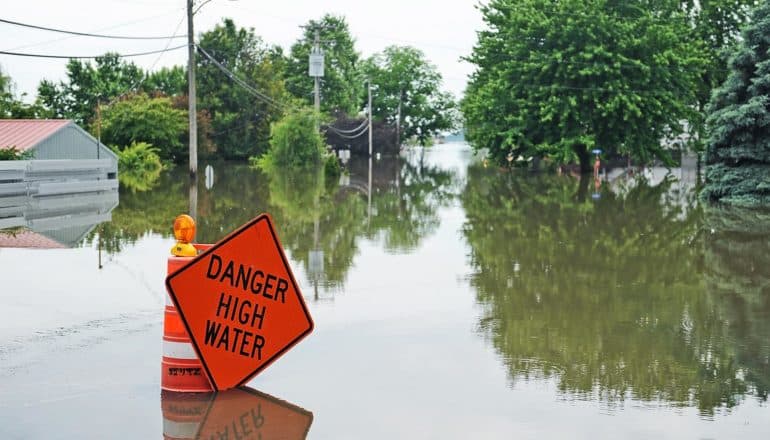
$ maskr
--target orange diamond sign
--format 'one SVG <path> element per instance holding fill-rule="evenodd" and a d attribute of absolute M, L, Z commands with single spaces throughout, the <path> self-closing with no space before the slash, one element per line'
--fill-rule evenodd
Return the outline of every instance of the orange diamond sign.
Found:
<path fill-rule="evenodd" d="M 212 386 L 217 390 L 224 390 L 244 384 L 287 351 L 312 331 L 313 322 L 268 215 L 263 214 L 249 222 L 220 241 L 166 279 L 167 290 L 178 310 Z"/>

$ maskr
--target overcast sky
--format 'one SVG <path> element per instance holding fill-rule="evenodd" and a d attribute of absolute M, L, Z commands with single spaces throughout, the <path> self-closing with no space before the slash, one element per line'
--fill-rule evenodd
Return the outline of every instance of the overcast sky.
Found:
<path fill-rule="evenodd" d="M 383 1 L 351 0 L 212 0 L 195 15 L 195 34 L 210 29 L 224 17 L 232 17 L 238 26 L 251 27 L 268 43 L 281 45 L 286 49 L 302 35 L 299 25 L 328 13 L 346 16 L 358 51 L 365 57 L 393 44 L 414 46 L 422 50 L 443 76 L 445 89 L 460 97 L 473 66 L 460 60 L 461 56 L 469 54 L 482 23 L 481 17 L 475 6 L 478 0 L 387 0 Z M 186 34 L 186 0 L 2 0 L 0 18 L 42 26 L 84 32 L 141 36 Z M 100 55 L 107 51 L 126 53 L 163 49 L 169 41 L 111 40 L 71 36 L 0 23 L 0 50 L 9 51 L 73 56 L 82 55 Z M 19 92 L 28 92 L 27 102 L 35 96 L 37 86 L 42 79 L 59 80 L 64 79 L 67 60 L 28 58 L 0 54 L 0 69 L 12 78 Z M 131 58 L 134 62 L 146 69 L 186 63 L 185 48 L 163 54 Z M 170 42 L 171 47 L 184 44 L 185 40 L 176 39 Z"/>

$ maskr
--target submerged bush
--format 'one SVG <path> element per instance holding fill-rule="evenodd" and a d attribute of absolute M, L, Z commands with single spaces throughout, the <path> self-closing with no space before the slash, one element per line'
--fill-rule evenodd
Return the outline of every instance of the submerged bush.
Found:
<path fill-rule="evenodd" d="M 324 144 L 318 129 L 319 117 L 313 110 L 301 109 L 288 114 L 281 120 L 271 125 L 270 151 L 260 158 L 250 158 L 250 163 L 264 169 L 275 168 L 293 168 L 315 166 L 320 165 L 324 151 Z"/>
<path fill-rule="evenodd" d="M 119 179 L 122 184 L 135 191 L 145 191 L 151 189 L 157 181 L 164 167 L 158 154 L 158 150 L 149 143 L 142 142 L 134 143 L 120 151 L 116 152 L 119 159 L 118 163 L 119 169 Z"/>
<path fill-rule="evenodd" d="M 335 155 L 331 153 L 326 153 L 324 156 L 324 171 L 325 177 L 330 178 L 336 178 L 340 176 L 342 171 L 339 161 Z"/>

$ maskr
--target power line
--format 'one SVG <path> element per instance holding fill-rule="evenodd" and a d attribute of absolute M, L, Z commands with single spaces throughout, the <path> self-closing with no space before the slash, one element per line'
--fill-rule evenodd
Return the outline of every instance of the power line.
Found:
<path fill-rule="evenodd" d="M 254 87 L 247 83 L 232 72 L 219 62 L 199 45 L 195 47 L 205 56 L 220 70 L 228 77 L 243 88 L 250 92 L 254 96 L 266 103 L 280 110 L 284 111 L 288 106 L 285 104 L 275 100 L 269 96 L 261 92 Z"/>
<path fill-rule="evenodd" d="M 355 128 L 350 130 L 340 129 L 331 125 L 326 125 L 324 126 L 339 134 L 353 134 L 360 131 L 365 129 L 365 128 L 368 123 L 368 118 L 366 118 L 359 126 Z"/>
<path fill-rule="evenodd" d="M 149 37 L 143 36 L 124 36 L 100 34 L 87 33 L 58 29 L 35 25 L 18 22 L 4 19 L 0 19 L 0 22 L 18 26 L 54 32 L 73 35 L 97 38 L 133 40 L 164 40 L 176 38 L 186 38 L 186 35 L 156 36 Z"/>
<path fill-rule="evenodd" d="M 109 106 L 130 92 L 138 89 L 149 76 L 151 72 L 155 66 L 162 57 L 169 49 L 172 39 L 168 39 L 168 41 L 163 51 L 160 52 L 150 67 L 142 77 L 127 89 L 121 94 L 114 98 L 109 102 L 105 105 Z M 183 15 L 175 28 L 174 33 L 176 33 L 179 28 L 186 17 Z"/>
<path fill-rule="evenodd" d="M 352 130 L 340 130 L 330 125 L 325 126 L 339 137 L 347 139 L 354 139 L 359 137 L 363 135 L 368 132 L 369 119 L 367 117 L 360 126 Z M 356 131 L 360 131 L 356 134 L 355 133 Z"/>
<path fill-rule="evenodd" d="M 176 8 L 159 14 L 144 18 L 121 23 L 92 30 L 93 32 L 110 30 L 123 27 L 134 24 L 144 23 L 158 18 L 163 17 L 184 9 L 185 8 Z M 6 49 L 13 52 L 21 49 L 26 49 L 31 47 L 35 47 L 63 41 L 78 37 L 75 35 L 71 35 L 67 36 L 23 45 Z"/>
<path fill-rule="evenodd" d="M 38 54 L 4 51 L 0 51 L 0 55 L 4 55 L 39 58 L 60 59 L 94 59 L 103 57 L 106 55 L 86 56 L 51 55 L 45 54 Z M 135 57 L 154 54 L 162 53 L 171 51 L 186 47 L 187 47 L 187 44 L 159 50 L 136 53 L 124 54 L 112 54 L 119 58 Z"/>

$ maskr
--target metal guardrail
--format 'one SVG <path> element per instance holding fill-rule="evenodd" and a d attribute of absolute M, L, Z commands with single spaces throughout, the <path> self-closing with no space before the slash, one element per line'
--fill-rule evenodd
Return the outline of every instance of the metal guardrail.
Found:
<path fill-rule="evenodd" d="M 0 197 L 15 195 L 51 195 L 110 191 L 117 190 L 118 186 L 116 165 L 114 161 L 109 159 L 84 159 L 82 160 L 41 160 L 19 161 L 0 161 Z"/>
<path fill-rule="evenodd" d="M 0 161 L 0 229 L 22 226 L 35 230 L 60 229 L 66 227 L 91 225 L 110 220 L 112 210 L 118 203 L 118 184 L 115 161 L 107 159 L 94 160 L 42 160 L 20 161 Z"/>

